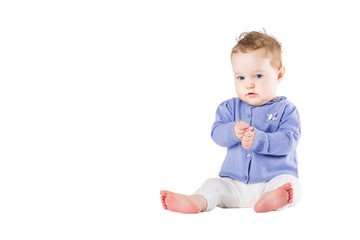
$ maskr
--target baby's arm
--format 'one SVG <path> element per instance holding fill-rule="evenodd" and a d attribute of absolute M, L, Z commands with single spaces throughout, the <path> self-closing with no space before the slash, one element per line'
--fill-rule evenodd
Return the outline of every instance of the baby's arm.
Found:
<path fill-rule="evenodd" d="M 234 122 L 233 111 L 233 107 L 230 101 L 226 101 L 219 105 L 219 106 L 216 113 L 216 119 L 212 127 L 211 136 L 214 141 L 214 142 L 223 147 L 230 147 L 234 145 L 239 143 L 241 141 L 237 136 L 235 132 L 235 126 L 238 122 Z"/>
<path fill-rule="evenodd" d="M 255 151 L 262 154 L 269 155 L 286 155 L 296 150 L 301 133 L 299 115 L 297 110 L 294 106 L 291 109 L 285 110 L 284 114 L 281 120 L 280 126 L 277 132 L 271 133 L 267 133 L 254 128 L 254 140 L 251 148 Z"/>

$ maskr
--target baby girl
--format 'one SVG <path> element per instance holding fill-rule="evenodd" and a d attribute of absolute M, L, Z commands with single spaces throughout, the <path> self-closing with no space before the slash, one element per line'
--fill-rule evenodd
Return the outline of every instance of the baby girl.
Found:
<path fill-rule="evenodd" d="M 298 174 L 296 148 L 301 134 L 299 114 L 297 108 L 285 97 L 276 95 L 278 84 L 282 81 L 285 71 L 281 58 L 281 44 L 274 38 L 265 33 L 257 32 L 242 33 L 231 53 L 231 62 L 234 74 L 236 92 L 238 97 L 230 99 L 220 104 L 216 113 L 216 118 L 212 128 L 211 136 L 215 143 L 228 149 L 218 178 L 209 179 L 192 195 L 184 195 L 164 190 L 160 191 L 162 206 L 167 210 L 183 213 L 196 213 L 213 210 L 216 206 L 224 208 L 236 208 L 253 207 L 256 212 L 267 212 L 282 209 L 293 206 L 298 203 L 301 197 L 301 188 L 298 178 Z"/>

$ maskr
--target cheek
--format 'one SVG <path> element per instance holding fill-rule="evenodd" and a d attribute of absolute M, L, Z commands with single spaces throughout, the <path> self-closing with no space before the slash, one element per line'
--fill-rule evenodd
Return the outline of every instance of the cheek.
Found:
<path fill-rule="evenodd" d="M 235 84 L 236 91 L 238 94 L 243 92 L 244 90 L 243 89 L 243 85 L 238 83 Z"/>
<path fill-rule="evenodd" d="M 276 91 L 278 84 L 277 80 L 273 81 L 272 81 L 269 87 L 272 89 L 274 90 L 272 91 Z"/>
<path fill-rule="evenodd" d="M 263 86 L 263 92 L 265 92 L 267 96 L 271 97 L 275 95 L 276 95 L 277 85 L 272 83 L 270 83 L 265 86 Z"/>
<path fill-rule="evenodd" d="M 273 91 L 275 89 L 276 91 L 277 83 L 276 81 L 266 81 L 261 87 L 261 88 L 269 91 Z"/>

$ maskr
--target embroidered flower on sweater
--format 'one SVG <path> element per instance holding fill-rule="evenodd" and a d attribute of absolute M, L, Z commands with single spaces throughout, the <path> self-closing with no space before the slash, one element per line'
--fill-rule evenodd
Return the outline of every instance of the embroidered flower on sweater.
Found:
<path fill-rule="evenodd" d="M 272 121 L 270 120 L 275 121 L 277 120 L 277 115 L 279 114 L 275 113 L 273 114 L 266 114 L 267 118 L 267 121 Z"/>

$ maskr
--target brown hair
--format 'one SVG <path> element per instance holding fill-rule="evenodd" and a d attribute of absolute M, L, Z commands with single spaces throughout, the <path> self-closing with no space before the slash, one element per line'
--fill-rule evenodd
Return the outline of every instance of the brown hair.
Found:
<path fill-rule="evenodd" d="M 237 44 L 233 47 L 232 51 L 231 56 L 235 53 L 241 52 L 243 53 L 247 53 L 254 50 L 262 48 L 266 50 L 266 54 L 269 55 L 270 53 L 271 60 L 271 64 L 275 69 L 279 69 L 282 65 L 281 48 L 281 44 L 275 38 L 271 36 L 266 33 L 264 28 L 264 33 L 255 31 L 242 33 L 237 39 Z"/>

